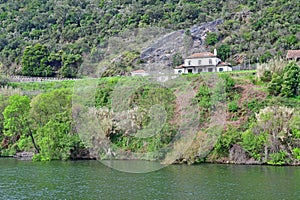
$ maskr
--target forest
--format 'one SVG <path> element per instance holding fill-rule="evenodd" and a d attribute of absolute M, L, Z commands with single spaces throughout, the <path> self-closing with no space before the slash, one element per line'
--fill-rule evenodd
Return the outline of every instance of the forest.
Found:
<path fill-rule="evenodd" d="M 223 18 L 223 24 L 218 27 L 218 31 L 209 36 L 207 43 L 209 49 L 220 48 L 221 53 L 224 49 L 227 53 L 223 58 L 237 65 L 242 60 L 253 63 L 263 63 L 275 58 L 284 58 L 288 49 L 300 49 L 299 39 L 300 35 L 299 4 L 297 0 L 284 1 L 280 0 L 240 0 L 220 1 L 214 0 L 206 1 L 174 0 L 176 1 L 138 0 L 132 1 L 126 0 L 110 1 L 102 0 L 64 1 L 52 0 L 48 1 L 42 0 L 26 0 L 19 2 L 8 0 L 0 0 L 0 65 L 2 73 L 9 74 L 31 76 L 46 76 L 73 77 L 89 74 L 87 66 L 83 64 L 83 60 L 91 60 L 96 63 L 104 59 L 109 38 L 123 31 L 149 27 L 159 27 L 172 30 L 187 29 L 195 25 Z"/>

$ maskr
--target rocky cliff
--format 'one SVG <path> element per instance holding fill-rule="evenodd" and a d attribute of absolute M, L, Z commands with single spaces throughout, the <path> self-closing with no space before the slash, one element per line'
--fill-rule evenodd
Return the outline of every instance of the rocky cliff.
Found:
<path fill-rule="evenodd" d="M 144 49 L 141 53 L 141 59 L 145 61 L 144 68 L 149 71 L 153 71 L 170 70 L 174 67 L 173 62 L 173 57 L 176 53 L 180 55 L 184 58 L 193 53 L 205 51 L 211 51 L 205 43 L 205 39 L 208 32 L 217 32 L 218 30 L 217 26 L 223 23 L 223 19 L 218 19 L 207 23 L 203 23 L 199 25 L 195 25 L 189 29 L 185 30 L 181 30 L 175 31 L 165 35 L 160 38 L 155 42 L 149 46 Z"/>

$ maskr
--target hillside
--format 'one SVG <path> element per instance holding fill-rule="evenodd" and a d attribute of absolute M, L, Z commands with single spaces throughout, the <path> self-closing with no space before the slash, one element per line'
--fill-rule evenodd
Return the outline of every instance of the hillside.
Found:
<path fill-rule="evenodd" d="M 168 164 L 173 163 L 183 163 L 214 162 L 243 164 L 300 165 L 300 159 L 300 115 L 299 98 L 300 68 L 295 62 L 289 63 L 273 63 L 269 70 L 262 69 L 255 71 L 212 73 L 206 73 L 191 75 L 185 75 L 163 82 L 156 77 L 127 77 L 121 76 L 71 81 L 63 81 L 20 83 L 6 83 L 5 87 L 0 87 L 0 156 L 11 156 L 24 151 L 34 153 L 33 160 L 58 160 L 92 158 L 103 159 L 132 159 L 155 160 Z"/>
<path fill-rule="evenodd" d="M 299 4 L 297 0 L 285 1 L 281 0 L 249 1 L 238 0 L 226 1 L 191 1 L 187 0 L 167 1 L 146 1 L 142 0 L 130 1 L 123 0 L 119 1 L 91 0 L 76 1 L 38 0 L 31 1 L 27 0 L 18 2 L 10 0 L 0 0 L 0 64 L 2 72 L 10 74 L 19 74 L 35 76 L 55 76 L 70 77 L 95 74 L 97 67 L 97 63 L 108 57 L 106 54 L 110 38 L 122 32 L 139 28 L 158 27 L 171 31 L 184 30 L 187 38 L 191 36 L 188 30 L 195 25 L 211 22 L 221 18 L 223 23 L 206 36 L 203 46 L 207 51 L 216 47 L 223 53 L 222 58 L 233 63 L 265 62 L 275 57 L 284 57 L 288 49 L 300 49 L 300 35 Z M 124 62 L 132 67 L 124 70 L 123 63 L 113 65 L 118 69 L 106 73 L 107 75 L 116 74 L 123 74 L 134 68 L 135 62 Z M 141 52 L 137 51 L 130 58 L 135 56 L 138 58 Z"/>

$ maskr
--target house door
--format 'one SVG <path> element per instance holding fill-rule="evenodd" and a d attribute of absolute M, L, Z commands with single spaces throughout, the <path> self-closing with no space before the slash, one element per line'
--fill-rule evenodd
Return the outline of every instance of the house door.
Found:
<path fill-rule="evenodd" d="M 188 73 L 193 73 L 193 70 L 192 69 L 188 69 Z"/>

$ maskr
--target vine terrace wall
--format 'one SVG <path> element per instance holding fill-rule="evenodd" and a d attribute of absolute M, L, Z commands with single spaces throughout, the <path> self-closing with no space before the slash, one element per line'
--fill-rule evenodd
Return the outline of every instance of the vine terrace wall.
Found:
<path fill-rule="evenodd" d="M 80 80 L 77 78 L 65 78 L 49 77 L 36 77 L 20 76 L 7 76 L 7 79 L 11 82 L 34 82 L 51 81 L 58 81 L 75 80 Z"/>

